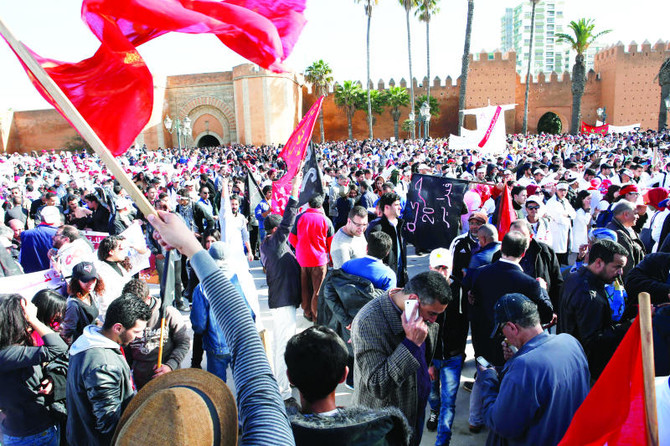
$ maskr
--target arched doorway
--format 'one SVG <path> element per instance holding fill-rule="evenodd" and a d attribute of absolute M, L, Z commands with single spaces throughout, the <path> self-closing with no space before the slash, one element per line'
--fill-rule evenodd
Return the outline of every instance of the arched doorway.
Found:
<path fill-rule="evenodd" d="M 560 117 L 556 114 L 552 112 L 546 112 L 539 120 L 537 126 L 537 133 L 558 134 L 562 133 L 562 123 Z"/>
<path fill-rule="evenodd" d="M 198 148 L 211 147 L 216 147 L 221 145 L 221 143 L 218 138 L 210 134 L 209 135 L 205 135 L 199 139 L 198 143 L 197 144 Z"/>

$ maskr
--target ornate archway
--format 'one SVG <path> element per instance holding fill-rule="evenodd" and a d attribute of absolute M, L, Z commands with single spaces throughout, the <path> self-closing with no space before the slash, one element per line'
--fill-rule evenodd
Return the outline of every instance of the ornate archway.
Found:
<path fill-rule="evenodd" d="M 237 141 L 237 132 L 234 112 L 230 106 L 221 100 L 210 96 L 203 96 L 191 100 L 179 109 L 179 115 L 182 119 L 187 116 L 194 122 L 201 116 L 205 114 L 211 114 L 219 121 L 223 129 L 223 135 L 218 135 L 221 144 L 227 144 Z M 194 141 L 198 141 L 199 135 L 195 135 Z"/>
<path fill-rule="evenodd" d="M 537 127 L 537 133 L 558 134 L 563 133 L 563 124 L 560 116 L 553 112 L 545 112 L 541 117 L 538 122 Z"/>
<path fill-rule="evenodd" d="M 210 131 L 209 133 L 199 135 L 194 139 L 198 148 L 209 147 L 216 147 L 221 145 L 222 140 L 221 136 L 215 133 Z"/>

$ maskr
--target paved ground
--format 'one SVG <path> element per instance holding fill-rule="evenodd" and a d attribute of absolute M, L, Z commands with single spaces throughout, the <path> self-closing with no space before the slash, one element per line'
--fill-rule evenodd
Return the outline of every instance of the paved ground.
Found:
<path fill-rule="evenodd" d="M 468 426 L 469 393 L 460 386 L 456 406 L 456 413 L 453 428 L 454 434 L 451 445 L 456 446 L 475 446 L 485 444 L 487 434 L 485 430 L 478 434 L 470 434 Z M 267 300 L 268 292 L 264 274 L 259 262 L 255 261 L 251 264 L 251 269 L 258 291 L 261 310 L 261 319 L 270 334 L 273 321 L 269 310 Z M 410 277 L 428 269 L 428 255 L 416 256 L 413 252 L 413 248 L 409 247 L 408 268 Z M 472 348 L 468 339 L 467 357 L 462 376 L 461 381 L 472 380 L 475 368 Z M 336 397 L 338 406 L 347 406 L 351 404 L 352 391 L 341 385 L 337 389 Z M 425 429 L 421 445 L 434 445 L 436 437 L 435 432 L 427 432 Z M 302 317 L 302 311 L 297 309 L 297 320 L 298 330 L 303 330 L 311 324 Z M 190 353 L 182 364 L 185 368 L 190 366 L 191 355 Z M 234 383 L 229 372 L 228 384 L 234 392 Z M 188 313 L 183 313 L 185 320 L 190 327 Z M 299 400 L 297 391 L 294 389 L 294 396 Z M 205 358 L 202 365 L 203 369 L 207 366 Z M 157 287 L 152 287 L 154 292 L 157 292 Z M 426 420 L 430 410 L 427 409 Z"/>

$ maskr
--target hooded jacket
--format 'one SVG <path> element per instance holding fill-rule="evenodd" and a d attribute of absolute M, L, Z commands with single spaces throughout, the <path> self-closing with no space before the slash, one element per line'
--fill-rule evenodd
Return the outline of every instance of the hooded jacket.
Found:
<path fill-rule="evenodd" d="M 115 429 L 123 410 L 134 394 L 134 390 L 130 375 L 130 369 L 122 352 L 120 345 L 103 335 L 100 327 L 89 325 L 73 344 L 70 350 L 70 363 L 67 382 L 68 417 L 67 422 L 67 440 L 71 446 L 84 445 L 105 445 L 110 444 Z"/>

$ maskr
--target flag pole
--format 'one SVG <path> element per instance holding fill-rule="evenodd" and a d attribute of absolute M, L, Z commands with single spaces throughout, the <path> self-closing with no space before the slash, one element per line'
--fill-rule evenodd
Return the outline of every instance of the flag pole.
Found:
<path fill-rule="evenodd" d="M 645 419 L 648 434 L 647 443 L 650 446 L 658 446 L 659 442 L 656 406 L 655 383 L 655 373 L 652 326 L 650 294 L 643 292 L 638 295 L 641 340 L 641 344 L 645 400 Z"/>
<path fill-rule="evenodd" d="M 49 94 L 60 108 L 65 116 L 101 159 L 123 188 L 127 191 L 142 213 L 146 216 L 150 214 L 156 215 L 156 211 L 117 161 L 98 136 L 62 91 L 27 49 L 22 42 L 17 39 L 0 18 L 0 34 L 16 54 Z"/>

